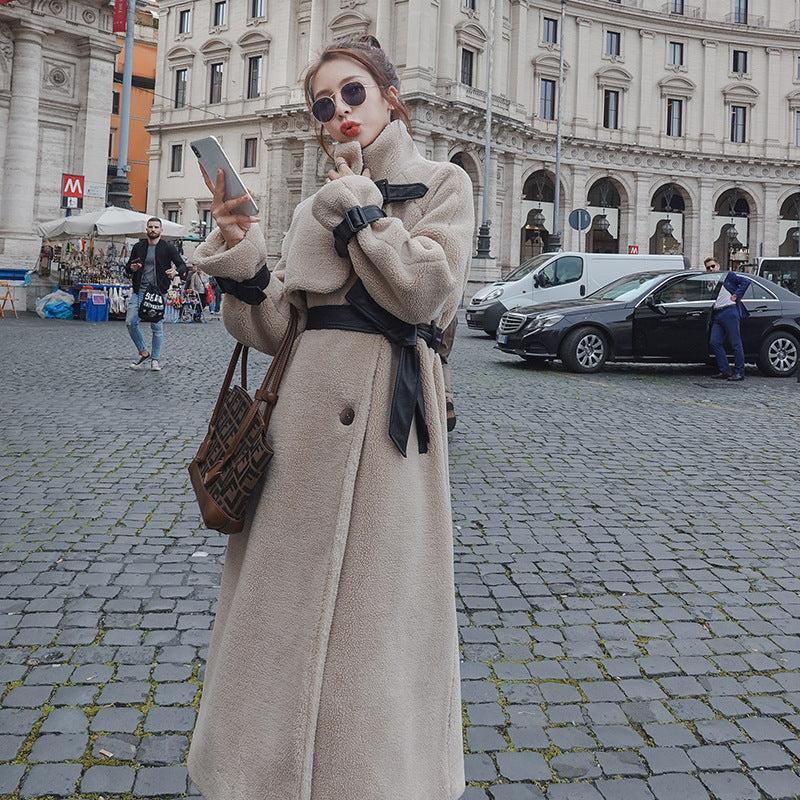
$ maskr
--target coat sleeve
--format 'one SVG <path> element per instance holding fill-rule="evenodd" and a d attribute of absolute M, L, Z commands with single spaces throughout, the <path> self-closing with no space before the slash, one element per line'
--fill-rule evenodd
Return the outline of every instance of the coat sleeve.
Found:
<path fill-rule="evenodd" d="M 471 183 L 466 173 L 455 164 L 442 164 L 434 174 L 427 193 L 418 203 L 419 214 L 406 214 L 408 228 L 399 218 L 388 216 L 359 231 L 349 244 L 349 253 L 354 270 L 371 296 L 383 307 L 405 321 L 413 324 L 441 319 L 445 310 L 448 322 L 463 290 L 473 238 L 474 219 Z M 382 199 L 376 185 L 362 176 L 348 176 L 325 185 L 315 196 L 312 212 L 321 225 L 332 231 L 342 220 L 346 211 L 353 206 L 380 205 Z"/>
<path fill-rule="evenodd" d="M 736 273 L 732 273 L 733 281 L 735 284 L 735 288 L 732 293 L 740 300 L 742 299 L 751 283 L 750 279 Z"/>
<path fill-rule="evenodd" d="M 267 285 L 263 290 L 266 299 L 257 305 L 248 304 L 227 293 L 222 308 L 223 321 L 227 330 L 239 341 L 248 346 L 269 354 L 276 352 L 288 325 L 290 317 L 288 299 L 283 290 L 285 258 L 283 256 L 271 273 Z M 260 227 L 252 224 L 244 239 L 232 248 L 227 249 L 221 234 L 217 228 L 195 252 L 193 261 L 207 274 L 243 282 L 250 279 L 266 264 L 266 243 Z"/>
<path fill-rule="evenodd" d="M 134 273 L 130 266 L 133 260 L 140 258 L 139 254 L 139 241 L 131 248 L 130 256 L 124 268 L 127 275 L 132 276 Z"/>

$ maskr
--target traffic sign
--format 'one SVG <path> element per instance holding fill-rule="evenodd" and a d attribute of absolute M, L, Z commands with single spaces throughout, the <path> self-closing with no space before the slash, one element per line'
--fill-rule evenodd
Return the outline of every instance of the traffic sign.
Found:
<path fill-rule="evenodd" d="M 590 225 L 591 221 L 591 217 L 589 213 L 586 209 L 581 208 L 573 210 L 569 215 L 568 220 L 570 226 L 577 231 L 581 231 L 587 229 Z"/>
<path fill-rule="evenodd" d="M 629 245 L 628 249 L 628 253 L 631 254 L 639 254 L 639 249 L 638 245 Z"/>

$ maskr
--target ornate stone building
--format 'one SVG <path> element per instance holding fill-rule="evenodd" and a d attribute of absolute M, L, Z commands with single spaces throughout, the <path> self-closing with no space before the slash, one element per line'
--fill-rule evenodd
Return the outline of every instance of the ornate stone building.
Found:
<path fill-rule="evenodd" d="M 0 266 L 30 269 L 37 265 L 40 243 L 35 224 L 66 213 L 60 208 L 62 173 L 83 175 L 90 196 L 84 198 L 84 212 L 104 207 L 114 59 L 118 50 L 111 32 L 112 18 L 108 0 L 16 0 L 0 7 L 0 218 Z"/>
<path fill-rule="evenodd" d="M 696 266 L 712 249 L 723 261 L 746 261 L 762 254 L 797 253 L 800 224 L 800 168 L 800 0 L 568 0 L 562 25 L 560 0 L 203 0 L 161 0 L 157 92 L 152 116 L 150 162 L 151 210 L 187 223 L 208 216 L 209 198 L 187 144 L 194 138 L 216 134 L 256 195 L 273 259 L 295 204 L 322 183 L 328 166 L 304 107 L 300 84 L 304 66 L 328 38 L 367 31 L 377 36 L 399 69 L 418 145 L 431 158 L 456 160 L 470 173 L 475 187 L 476 219 L 481 217 L 488 58 L 493 64 L 491 174 L 488 188 L 493 253 L 501 269 L 545 247 L 555 227 L 561 232 L 563 249 L 686 253 Z M 560 47 L 564 41 L 559 221 L 553 222 Z M 566 223 L 571 210 L 587 208 L 591 226 L 579 234 Z"/>

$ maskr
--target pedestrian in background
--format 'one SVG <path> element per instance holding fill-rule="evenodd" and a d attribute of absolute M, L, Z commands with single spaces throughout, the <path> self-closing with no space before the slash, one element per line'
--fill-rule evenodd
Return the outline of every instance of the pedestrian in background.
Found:
<path fill-rule="evenodd" d="M 459 661 L 454 593 L 452 527 L 442 364 L 434 348 L 456 312 L 465 284 L 473 230 L 473 194 L 468 176 L 458 165 L 423 159 L 412 137 L 407 110 L 398 96 L 399 75 L 373 36 L 330 44 L 305 74 L 305 95 L 323 146 L 334 162 L 326 183 L 296 208 L 275 269 L 267 270 L 265 240 L 256 218 L 232 214 L 243 198 L 224 201 L 224 173 L 208 179 L 216 228 L 194 254 L 195 261 L 216 278 L 227 294 L 222 315 L 226 328 L 243 343 L 273 354 L 286 331 L 292 305 L 299 313 L 299 333 L 269 427 L 275 455 L 242 534 L 229 538 L 201 704 L 188 759 L 190 775 L 207 800 L 424 800 L 455 800 L 464 790 Z"/>
<path fill-rule="evenodd" d="M 131 338 L 139 353 L 139 358 L 129 365 L 133 369 L 137 369 L 151 359 L 151 370 L 156 371 L 161 370 L 160 357 L 163 341 L 163 319 L 150 324 L 152 335 L 152 344 L 151 351 L 147 351 L 144 339 L 139 327 L 141 321 L 138 315 L 138 310 L 141 297 L 147 290 L 155 290 L 165 296 L 170 286 L 171 279 L 177 275 L 184 276 L 187 270 L 184 260 L 174 245 L 161 238 L 162 224 L 160 218 L 152 217 L 147 222 L 146 228 L 147 236 L 136 243 L 131 250 L 130 258 L 125 266 L 126 273 L 132 277 L 133 292 L 128 301 L 126 316 L 126 324 Z"/>
<path fill-rule="evenodd" d="M 744 295 L 751 283 L 750 279 L 729 270 L 720 288 L 712 309 L 710 344 L 716 357 L 719 370 L 712 378 L 739 381 L 744 380 L 744 353 L 740 327 L 741 319 L 750 315 L 742 301 Z M 720 266 L 714 258 L 705 258 L 704 264 L 707 272 L 720 272 Z M 734 356 L 734 368 L 732 373 L 725 347 L 726 341 L 731 348 Z"/>

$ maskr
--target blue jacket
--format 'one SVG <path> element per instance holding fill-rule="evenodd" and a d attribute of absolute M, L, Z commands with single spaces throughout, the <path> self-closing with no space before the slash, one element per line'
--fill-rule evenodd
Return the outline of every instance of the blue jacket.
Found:
<path fill-rule="evenodd" d="M 742 302 L 743 297 L 751 283 L 750 279 L 729 270 L 722 284 L 720 291 L 726 291 L 736 298 L 736 306 L 739 312 L 740 318 L 748 317 L 749 313 Z"/>

